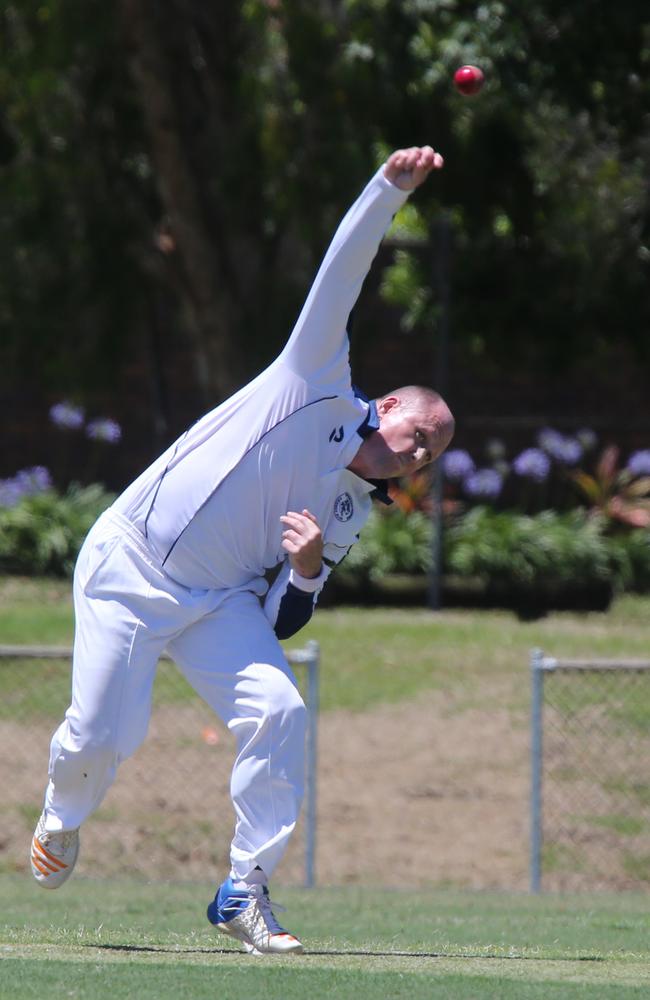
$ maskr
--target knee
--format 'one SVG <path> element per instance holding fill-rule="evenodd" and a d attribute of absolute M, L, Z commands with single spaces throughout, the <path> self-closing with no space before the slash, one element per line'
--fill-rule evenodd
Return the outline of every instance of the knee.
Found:
<path fill-rule="evenodd" d="M 52 742 L 50 757 L 49 774 L 51 779 L 60 790 L 77 788 L 88 780 L 92 783 L 104 780 L 105 776 L 114 773 L 118 760 L 117 751 L 112 741 L 93 739 L 83 741 L 60 739 L 55 737 Z"/>
<path fill-rule="evenodd" d="M 300 693 L 293 682 L 282 674 L 282 680 L 275 683 L 265 708 L 265 721 L 276 731 L 289 733 L 295 738 L 302 738 L 305 732 L 307 715 L 305 705 Z"/>
<path fill-rule="evenodd" d="M 111 766 L 118 761 L 119 755 L 119 751 L 115 739 L 108 735 L 106 738 L 94 738 L 86 742 L 84 746 L 79 748 L 80 757 L 91 766 L 101 770 Z"/>
<path fill-rule="evenodd" d="M 69 765 L 76 761 L 81 765 L 85 765 L 97 767 L 108 766 L 118 757 L 118 751 L 114 741 L 108 733 L 104 736 L 96 735 L 85 735 L 68 731 L 63 733 L 57 732 L 52 740 L 51 749 L 51 760 L 52 766 L 58 761 L 66 761 Z"/>
<path fill-rule="evenodd" d="M 278 669 L 264 667 L 264 683 L 258 687 L 254 697 L 245 701 L 240 707 L 244 710 L 235 723 L 234 728 L 244 740 L 252 739 L 256 741 L 272 735 L 275 742 L 298 741 L 303 740 L 306 726 L 306 709 L 300 693 L 291 678 Z M 249 730 L 252 724 L 254 733 Z"/>

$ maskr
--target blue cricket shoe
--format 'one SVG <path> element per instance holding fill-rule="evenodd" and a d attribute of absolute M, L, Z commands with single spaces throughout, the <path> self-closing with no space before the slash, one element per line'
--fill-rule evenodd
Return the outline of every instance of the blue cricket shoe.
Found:
<path fill-rule="evenodd" d="M 272 906 L 282 910 L 278 905 L 271 903 L 267 886 L 255 884 L 243 889 L 237 889 L 229 877 L 220 887 L 213 901 L 207 908 L 207 918 L 217 929 L 241 942 L 248 953 L 253 955 L 274 954 L 300 954 L 304 950 L 300 941 L 280 926 L 273 913 Z"/>

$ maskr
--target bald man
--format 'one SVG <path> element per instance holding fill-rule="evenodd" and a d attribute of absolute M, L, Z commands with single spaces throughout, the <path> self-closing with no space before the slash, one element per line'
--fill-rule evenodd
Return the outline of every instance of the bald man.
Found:
<path fill-rule="evenodd" d="M 156 663 L 166 648 L 190 683 L 232 731 L 238 747 L 230 785 L 236 820 L 230 855 L 231 871 L 208 907 L 208 920 L 252 953 L 301 953 L 301 942 L 276 922 L 267 885 L 295 827 L 302 799 L 305 708 L 279 642 L 307 623 L 327 576 L 358 538 L 375 498 L 387 502 L 386 479 L 413 473 L 440 456 L 453 434 L 453 419 L 445 402 L 431 389 L 408 385 L 371 402 L 351 386 L 347 323 L 379 244 L 397 209 L 443 160 L 428 146 L 394 151 L 340 223 L 285 349 L 263 373 L 191 427 L 121 495 L 90 531 L 79 556 L 74 576 L 75 630 L 72 703 L 52 740 L 44 807 L 31 843 L 33 877 L 45 888 L 57 888 L 70 876 L 78 856 L 80 825 L 99 805 L 115 777 L 119 764 L 136 750 L 146 735 Z M 280 567 L 269 589 L 267 571 Z M 161 760 L 162 771 L 174 765 Z"/>

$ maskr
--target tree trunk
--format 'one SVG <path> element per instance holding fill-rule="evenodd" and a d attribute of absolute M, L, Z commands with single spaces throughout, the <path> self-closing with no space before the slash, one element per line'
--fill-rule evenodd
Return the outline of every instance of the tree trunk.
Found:
<path fill-rule="evenodd" d="M 159 192 L 173 242 L 169 260 L 178 271 L 179 285 L 183 291 L 186 319 L 203 408 L 209 408 L 233 392 L 243 380 L 242 352 L 233 346 L 238 343 L 237 307 L 226 279 L 229 267 L 207 222 L 189 148 L 184 145 L 174 67 L 165 39 L 176 30 L 184 29 L 173 7 L 163 13 L 157 0 L 121 0 L 121 18 L 131 71 L 138 90 L 151 146 L 151 154 Z"/>

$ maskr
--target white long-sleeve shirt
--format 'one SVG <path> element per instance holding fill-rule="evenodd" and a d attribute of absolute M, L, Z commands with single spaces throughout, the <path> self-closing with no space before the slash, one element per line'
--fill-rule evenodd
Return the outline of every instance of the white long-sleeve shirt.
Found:
<path fill-rule="evenodd" d="M 285 560 L 280 517 L 288 511 L 309 509 L 316 517 L 324 538 L 324 558 L 327 564 L 339 562 L 356 539 L 370 511 L 373 486 L 347 469 L 362 441 L 360 431 L 368 417 L 368 403 L 356 395 L 351 384 L 347 322 L 384 233 L 408 195 L 388 181 L 379 170 L 340 223 L 287 344 L 277 359 L 260 375 L 193 425 L 116 500 L 114 507 L 140 529 L 171 578 L 189 588 L 250 589 L 262 596 L 267 591 L 265 572 Z M 266 612 L 274 623 L 279 602 L 291 578 L 288 564 L 278 577 L 265 601 Z M 302 589 L 323 585 L 327 568 L 314 586 L 295 580 Z"/>

